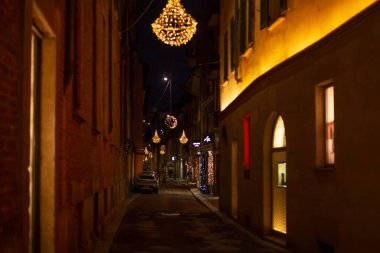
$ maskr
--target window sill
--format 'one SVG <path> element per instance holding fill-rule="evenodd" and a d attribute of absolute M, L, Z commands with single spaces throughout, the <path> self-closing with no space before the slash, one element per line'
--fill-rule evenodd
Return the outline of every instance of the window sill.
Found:
<path fill-rule="evenodd" d="M 276 21 L 271 24 L 268 28 L 269 33 L 270 32 L 272 31 L 278 26 L 285 21 L 285 17 L 284 16 L 280 16 L 280 17 L 276 19 Z"/>
<path fill-rule="evenodd" d="M 252 47 L 250 47 L 241 55 L 244 59 L 249 58 L 252 53 L 253 50 Z"/>

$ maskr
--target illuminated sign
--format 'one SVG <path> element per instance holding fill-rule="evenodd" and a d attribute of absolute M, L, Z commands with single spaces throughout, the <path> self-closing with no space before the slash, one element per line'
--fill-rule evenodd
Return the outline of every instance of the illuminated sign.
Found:
<path fill-rule="evenodd" d="M 206 136 L 203 141 L 207 143 L 211 142 L 211 140 L 210 136 Z"/>
<path fill-rule="evenodd" d="M 193 146 L 196 147 L 200 147 L 201 143 L 199 142 L 193 142 Z"/>

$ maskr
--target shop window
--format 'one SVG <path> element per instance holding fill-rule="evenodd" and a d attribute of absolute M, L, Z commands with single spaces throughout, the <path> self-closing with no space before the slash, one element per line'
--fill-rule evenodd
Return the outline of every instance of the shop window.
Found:
<path fill-rule="evenodd" d="M 277 186 L 280 187 L 286 187 L 286 162 L 279 162 L 281 163 L 277 163 Z"/>

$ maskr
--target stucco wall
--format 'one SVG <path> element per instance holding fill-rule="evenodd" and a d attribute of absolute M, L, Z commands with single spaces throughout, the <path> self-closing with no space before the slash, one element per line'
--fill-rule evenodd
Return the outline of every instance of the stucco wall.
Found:
<path fill-rule="evenodd" d="M 229 67 L 228 77 L 227 81 L 223 80 L 223 73 L 219 82 L 224 85 L 221 88 L 221 110 L 223 110 L 245 89 L 256 79 L 277 65 L 315 43 L 376 1 L 377 0 L 343 0 L 339 1 L 321 0 L 316 1 L 290 0 L 287 1 L 287 10 L 279 21 L 268 28 L 260 29 L 260 17 L 261 11 L 260 0 L 254 0 L 255 4 L 254 11 L 254 41 L 252 46 L 241 56 L 239 61 L 240 69 L 238 70 L 243 76 L 242 80 L 238 82 L 234 79 L 234 74 Z M 221 3 L 221 38 L 227 30 L 230 45 L 230 22 L 231 18 L 235 16 L 235 1 L 223 0 Z M 220 44 L 221 52 L 224 52 L 223 39 L 220 39 Z M 232 52 L 230 46 L 228 49 L 229 54 Z M 223 65 L 223 57 L 221 57 L 221 62 Z"/>
<path fill-rule="evenodd" d="M 251 229 L 262 236 L 266 229 L 266 200 L 265 183 L 268 177 L 267 170 L 270 157 L 268 130 L 274 125 L 271 115 L 279 113 L 283 118 L 286 126 L 288 183 L 287 194 L 287 232 L 286 239 L 288 247 L 299 252 L 321 252 L 317 242 L 331 244 L 337 252 L 372 252 L 377 245 L 380 207 L 378 196 L 379 161 L 377 157 L 377 141 L 380 137 L 378 130 L 380 126 L 378 99 L 380 76 L 378 69 L 380 65 L 380 29 L 378 25 L 380 21 L 380 8 L 377 4 L 318 43 L 287 61 L 258 79 L 231 104 L 221 115 L 221 128 L 226 127 L 227 145 L 222 147 L 221 164 L 222 168 L 221 181 L 226 186 L 221 193 L 221 208 L 229 211 L 230 144 L 232 139 L 238 139 L 239 195 L 239 221 L 246 225 L 246 216 L 249 216 Z M 331 170 L 320 169 L 316 161 L 316 110 L 316 87 L 325 82 L 331 82 L 335 88 L 335 121 L 336 159 L 335 168 Z M 251 114 L 252 138 L 250 178 L 246 179 L 243 174 L 243 117 L 247 114 Z"/>

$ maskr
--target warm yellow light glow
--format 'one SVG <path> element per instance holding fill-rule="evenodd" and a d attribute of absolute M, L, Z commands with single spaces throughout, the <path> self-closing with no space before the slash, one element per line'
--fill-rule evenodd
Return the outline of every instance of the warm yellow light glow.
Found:
<path fill-rule="evenodd" d="M 214 185 L 215 181 L 215 177 L 214 164 L 214 160 L 213 153 L 212 151 L 208 151 L 208 183 L 210 186 Z"/>
<path fill-rule="evenodd" d="M 144 149 L 144 154 L 147 155 L 149 154 L 149 152 L 146 146 Z"/>
<path fill-rule="evenodd" d="M 196 27 L 197 23 L 186 11 L 180 2 L 180 0 L 168 0 L 167 4 L 158 18 L 152 24 L 153 32 L 155 33 L 159 40 L 171 46 L 179 46 L 188 42 L 192 38 L 196 31 Z"/>
<path fill-rule="evenodd" d="M 162 140 L 161 139 L 158 135 L 157 130 L 155 130 L 155 133 L 153 137 L 152 136 L 152 140 L 154 143 L 158 143 Z"/>
<path fill-rule="evenodd" d="M 335 162 L 335 153 L 334 122 L 334 90 L 334 86 L 332 86 L 325 89 L 325 116 L 326 146 L 326 163 L 329 164 L 334 164 Z"/>
<path fill-rule="evenodd" d="M 166 149 L 165 145 L 161 145 L 160 150 L 160 154 L 163 155 L 165 154 L 165 149 Z"/>
<path fill-rule="evenodd" d="M 180 143 L 185 144 L 188 142 L 188 139 L 185 134 L 185 132 L 183 129 L 182 135 L 179 139 Z"/>
<path fill-rule="evenodd" d="M 29 241 L 32 242 L 34 234 L 33 233 L 33 228 L 35 225 L 33 221 L 33 211 L 36 207 L 35 208 L 34 197 L 34 179 L 33 177 L 35 168 L 34 168 L 36 156 L 35 158 L 36 151 L 35 153 L 35 127 L 34 123 L 35 115 L 34 116 L 35 110 L 35 103 L 36 79 L 35 75 L 36 69 L 35 63 L 36 61 L 37 53 L 35 50 L 35 44 L 37 39 L 35 34 L 32 32 L 31 49 L 31 62 L 30 69 L 31 67 L 30 88 L 31 92 L 30 93 L 30 115 L 29 142 L 30 140 L 29 149 L 29 163 L 28 167 L 29 177 L 29 204 L 28 208 L 30 228 L 29 231 Z M 32 247 L 32 243 L 30 243 L 29 246 L 30 252 Z"/>
<path fill-rule="evenodd" d="M 343 0 L 339 1 L 321 0 L 312 4 L 308 1 L 295 0 L 293 4 L 298 8 L 287 12 L 283 19 L 270 29 L 260 30 L 255 36 L 255 42 L 252 47 L 252 54 L 242 58 L 239 68 L 242 68 L 241 73 L 243 74 L 241 83 L 236 83 L 233 72 L 229 72 L 228 81 L 221 88 L 221 104 L 221 110 L 223 110 L 246 88 L 255 80 L 270 70 L 277 65 L 298 53 L 315 43 L 333 31 L 376 1 L 377 0 Z M 233 2 L 223 1 L 231 5 L 226 8 L 228 19 L 234 15 Z"/>
<path fill-rule="evenodd" d="M 325 90 L 325 98 L 326 106 L 325 104 L 326 110 L 326 121 L 327 123 L 334 122 L 334 87 L 332 86 Z"/>
<path fill-rule="evenodd" d="M 286 141 L 285 128 L 283 120 L 281 116 L 280 115 L 277 119 L 274 130 L 273 139 L 273 148 L 277 148 L 286 147 Z"/>

